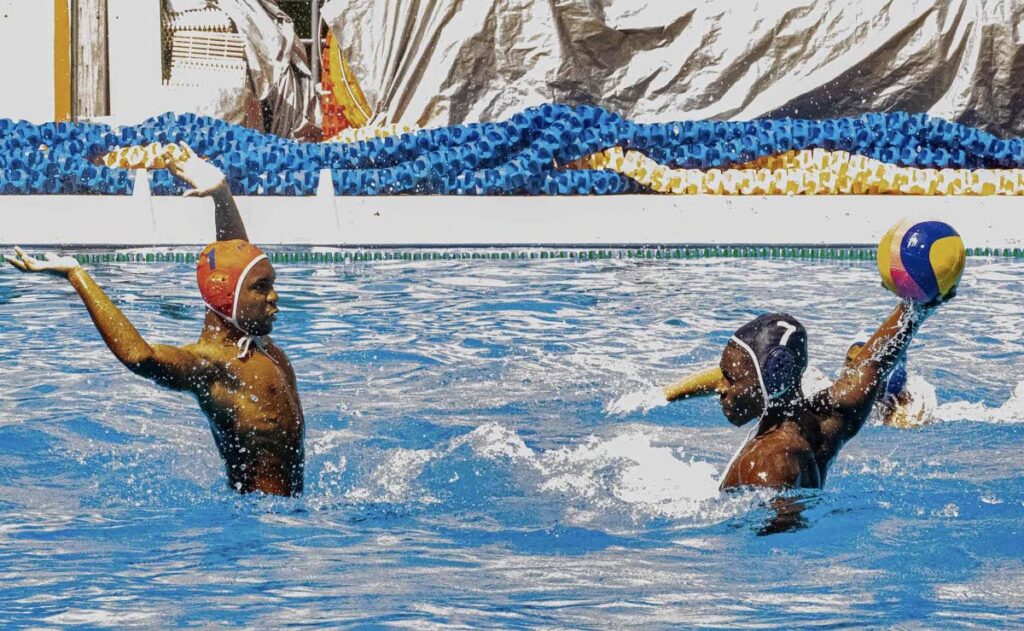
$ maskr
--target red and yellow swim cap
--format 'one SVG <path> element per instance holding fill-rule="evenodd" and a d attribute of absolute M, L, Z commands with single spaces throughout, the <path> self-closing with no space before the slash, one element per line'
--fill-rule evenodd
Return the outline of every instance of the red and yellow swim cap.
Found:
<path fill-rule="evenodd" d="M 237 305 L 237 297 L 246 276 L 255 265 L 267 257 L 259 248 L 243 240 L 230 240 L 211 243 L 202 252 L 198 261 L 196 275 L 201 294 L 207 306 L 236 325 Z"/>

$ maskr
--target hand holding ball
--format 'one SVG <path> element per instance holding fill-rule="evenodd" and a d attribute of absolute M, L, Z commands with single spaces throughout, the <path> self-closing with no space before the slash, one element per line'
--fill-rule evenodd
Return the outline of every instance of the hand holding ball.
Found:
<path fill-rule="evenodd" d="M 941 302 L 954 296 L 965 266 L 966 256 L 964 245 L 960 236 L 949 224 L 936 221 L 914 223 L 904 220 L 891 228 L 882 239 L 878 248 L 877 262 L 884 286 L 900 297 L 924 304 Z"/>

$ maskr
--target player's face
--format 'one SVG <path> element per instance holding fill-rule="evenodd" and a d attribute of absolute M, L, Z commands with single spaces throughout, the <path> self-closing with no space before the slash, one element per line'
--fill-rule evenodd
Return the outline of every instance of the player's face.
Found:
<path fill-rule="evenodd" d="M 725 348 L 720 363 L 725 383 L 719 390 L 721 406 L 724 414 L 729 421 L 735 425 L 739 425 L 760 417 L 764 410 L 764 402 L 753 361 L 747 352 L 731 341 Z"/>
<path fill-rule="evenodd" d="M 258 335 L 267 335 L 272 331 L 276 313 L 278 312 L 277 303 L 278 295 L 274 289 L 274 283 L 276 275 L 270 261 L 264 260 L 258 263 L 250 270 L 243 283 L 237 299 L 237 321 L 240 327 L 249 334 Z"/>

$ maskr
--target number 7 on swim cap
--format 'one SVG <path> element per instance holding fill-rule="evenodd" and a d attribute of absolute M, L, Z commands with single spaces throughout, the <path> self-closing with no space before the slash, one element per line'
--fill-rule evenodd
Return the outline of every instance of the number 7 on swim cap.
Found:
<path fill-rule="evenodd" d="M 945 298 L 955 291 L 964 270 L 966 259 L 964 244 L 959 234 L 948 224 L 936 221 L 914 223 L 904 220 L 892 227 L 883 237 L 878 247 L 877 264 L 884 286 L 900 297 L 923 303 L 929 303 L 940 297 Z"/>

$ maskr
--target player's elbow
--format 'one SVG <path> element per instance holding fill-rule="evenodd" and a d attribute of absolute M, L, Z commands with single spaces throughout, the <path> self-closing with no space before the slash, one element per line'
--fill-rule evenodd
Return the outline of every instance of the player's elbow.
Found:
<path fill-rule="evenodd" d="M 143 348 L 141 349 L 135 349 L 117 354 L 118 359 L 132 372 L 143 377 L 151 377 L 156 367 L 157 362 L 155 353 L 152 348 Z"/>

